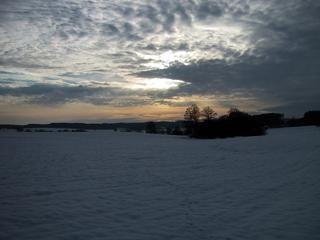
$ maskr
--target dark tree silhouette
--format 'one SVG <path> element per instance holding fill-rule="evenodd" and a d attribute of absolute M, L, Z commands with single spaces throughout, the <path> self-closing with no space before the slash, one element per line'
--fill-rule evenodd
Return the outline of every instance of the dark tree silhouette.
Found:
<path fill-rule="evenodd" d="M 191 121 L 195 123 L 197 123 L 199 121 L 201 113 L 200 114 L 200 110 L 199 107 L 195 104 L 191 104 L 190 107 L 189 105 L 185 111 L 184 118 L 187 121 Z"/>
<path fill-rule="evenodd" d="M 201 113 L 201 114 L 204 118 L 204 120 L 209 121 L 215 119 L 217 117 L 217 113 L 209 106 L 205 107 L 204 107 Z"/>

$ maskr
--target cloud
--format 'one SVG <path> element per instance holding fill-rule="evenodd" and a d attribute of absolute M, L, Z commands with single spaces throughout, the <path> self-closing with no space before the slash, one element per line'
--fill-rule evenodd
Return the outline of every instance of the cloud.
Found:
<path fill-rule="evenodd" d="M 103 93 L 106 89 L 98 88 L 91 88 L 80 86 L 75 87 L 55 85 L 43 84 L 35 84 L 30 86 L 24 87 L 14 87 L 16 88 L 8 87 L 0 87 L 0 96 L 6 96 L 23 97 L 26 102 L 47 105 L 64 103 L 70 101 L 74 101 L 85 100 L 89 96 L 97 95 L 98 94 Z"/>
<path fill-rule="evenodd" d="M 102 105 L 118 107 L 141 106 L 159 103 L 159 96 L 157 92 L 153 90 L 134 90 L 105 86 L 101 87 L 85 86 L 80 85 L 76 86 L 70 85 L 42 84 L 30 84 L 32 85 L 20 87 L 0 86 L 0 97 L 14 97 L 14 103 L 25 103 L 39 105 L 45 105 L 52 106 L 75 102 L 78 103 L 89 103 L 95 105 Z"/>
<path fill-rule="evenodd" d="M 292 113 L 296 102 L 297 109 L 304 104 L 315 107 L 319 95 L 320 19 L 320 2 L 310 0 L 272 1 L 252 0 L 210 0 L 206 1 L 186 0 L 155 0 L 147 1 L 141 0 L 79 1 L 74 0 L 62 1 L 18 0 L 16 1 L 0 1 L 0 92 L 2 96 L 14 96 L 32 104 L 60 104 L 74 101 L 102 105 L 126 106 L 161 103 L 166 104 L 186 104 L 190 99 L 178 103 L 173 99 L 189 96 L 213 96 L 220 100 L 220 105 L 229 105 L 236 101 L 239 94 L 243 100 L 248 99 L 248 107 L 252 98 L 256 99 L 262 106 L 255 105 L 257 110 L 273 107 L 275 102 L 284 109 L 286 105 Z M 165 78 L 189 82 L 172 89 L 127 90 L 129 85 L 138 85 L 142 77 L 153 82 L 155 78 Z"/>
<path fill-rule="evenodd" d="M 297 112 L 302 109 L 303 102 L 306 106 L 314 106 L 320 107 L 317 100 L 320 93 L 319 86 L 319 82 L 320 70 L 317 63 L 317 59 L 312 56 L 304 57 L 304 53 L 298 52 L 288 54 L 284 59 L 284 54 L 281 55 L 282 60 L 278 62 L 254 57 L 240 59 L 242 61 L 230 62 L 222 60 L 201 61 L 187 65 L 179 64 L 171 66 L 165 69 L 161 69 L 141 72 L 137 73 L 138 77 L 152 78 L 156 77 L 178 79 L 190 83 L 170 92 L 171 96 L 200 95 L 223 95 L 235 93 L 239 93 L 249 96 L 253 94 L 256 98 L 261 100 L 267 103 L 277 101 L 283 110 L 287 104 L 288 106 L 287 112 Z M 236 103 L 236 99 L 230 97 L 229 104 L 233 102 Z M 296 104 L 296 111 L 293 111 L 295 102 Z M 274 54 L 274 58 L 280 57 Z"/>
<path fill-rule="evenodd" d="M 304 108 L 302 104 L 319 107 L 316 97 L 320 94 L 319 87 L 320 70 L 319 65 L 320 51 L 320 37 L 319 30 L 320 16 L 316 13 L 320 4 L 309 2 L 294 1 L 289 4 L 282 3 L 271 5 L 263 12 L 253 12 L 248 6 L 246 17 L 252 17 L 251 20 L 242 20 L 247 22 L 252 21 L 251 27 L 255 33 L 249 38 L 254 47 L 247 53 L 239 55 L 232 52 L 223 51 L 229 56 L 221 59 L 197 60 L 188 64 L 174 64 L 164 69 L 158 69 L 138 72 L 137 76 L 146 78 L 159 77 L 178 79 L 192 84 L 181 86 L 173 95 L 200 94 L 226 94 L 234 92 L 240 92 L 250 94 L 254 93 L 258 99 L 268 102 L 278 101 L 283 111 L 288 106 L 287 112 L 296 112 Z M 229 7 L 233 14 L 239 11 Z M 293 111 L 295 105 L 297 110 Z"/>

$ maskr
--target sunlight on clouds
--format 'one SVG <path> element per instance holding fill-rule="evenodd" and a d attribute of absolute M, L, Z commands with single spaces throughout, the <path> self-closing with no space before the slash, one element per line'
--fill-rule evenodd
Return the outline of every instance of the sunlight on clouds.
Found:
<path fill-rule="evenodd" d="M 230 50 L 235 53 L 244 54 L 246 50 L 250 49 L 254 47 L 250 41 L 250 36 L 252 33 L 249 27 L 240 24 L 232 21 L 226 21 L 224 20 L 214 25 L 210 24 L 211 25 L 203 24 L 199 24 L 194 28 L 197 30 L 196 33 L 207 38 L 209 43 L 215 43 L 213 44 L 219 43 L 221 48 L 225 50 Z M 205 42 L 204 38 L 200 41 Z"/>
<path fill-rule="evenodd" d="M 184 84 L 186 84 L 186 82 L 180 80 L 176 80 L 164 78 L 137 78 L 133 80 L 135 81 L 134 82 L 126 86 L 127 88 L 135 90 L 137 89 L 150 90 L 166 90 L 179 87 L 179 85 Z"/>
<path fill-rule="evenodd" d="M 143 64 L 144 67 L 153 69 L 163 69 L 168 67 L 172 64 L 174 63 L 178 63 L 187 64 L 189 59 L 192 54 L 192 52 L 182 51 L 174 51 L 170 50 L 157 54 L 156 56 L 155 52 L 149 52 L 145 54 L 139 53 L 138 53 L 141 58 L 149 62 Z"/>
<path fill-rule="evenodd" d="M 148 37 L 143 41 L 148 47 L 151 43 L 152 49 L 150 50 L 142 50 L 136 53 L 139 57 L 146 62 L 140 65 L 146 69 L 163 69 L 177 63 L 187 65 L 199 61 L 218 59 L 229 59 L 233 56 L 229 53 L 235 53 L 238 55 L 242 55 L 248 50 L 254 47 L 250 41 L 250 36 L 252 33 L 248 27 L 231 21 L 231 20 L 216 21 L 214 25 L 200 22 L 196 22 L 191 26 L 182 26 L 175 31 L 161 35 L 157 35 Z M 169 46 L 170 50 L 167 49 Z"/>

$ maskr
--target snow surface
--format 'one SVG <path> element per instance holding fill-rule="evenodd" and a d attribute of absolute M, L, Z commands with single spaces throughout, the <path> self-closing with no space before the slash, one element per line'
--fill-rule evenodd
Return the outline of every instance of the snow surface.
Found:
<path fill-rule="evenodd" d="M 105 131 L 78 133 L 26 133 L 4 132 L 0 133 L 0 239 L 175 239 L 320 239 L 320 128 L 312 127 L 269 130 L 268 136 L 210 140 L 196 140 L 178 136 L 152 135 L 137 133 L 124 133 Z"/>

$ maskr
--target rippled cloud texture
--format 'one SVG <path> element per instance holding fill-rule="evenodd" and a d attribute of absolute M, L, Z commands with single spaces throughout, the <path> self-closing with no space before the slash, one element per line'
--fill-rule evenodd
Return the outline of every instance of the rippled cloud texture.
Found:
<path fill-rule="evenodd" d="M 320 2 L 308 0 L 275 1 L 250 0 L 219 0 L 213 1 L 180 0 L 144 1 L 140 0 L 78 1 L 0 0 L 0 122 L 20 122 L 60 120 L 77 121 L 101 121 L 163 119 L 179 119 L 187 103 L 196 102 L 202 105 L 212 105 L 221 112 L 233 105 L 252 112 L 281 111 L 290 114 L 296 114 L 311 109 L 320 108 L 320 30 Z"/>

